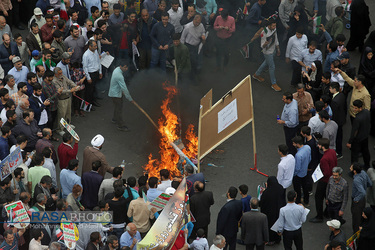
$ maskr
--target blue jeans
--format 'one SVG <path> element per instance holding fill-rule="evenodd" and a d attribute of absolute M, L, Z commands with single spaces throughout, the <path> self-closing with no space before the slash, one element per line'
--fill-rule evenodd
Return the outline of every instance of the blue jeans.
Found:
<path fill-rule="evenodd" d="M 255 74 L 259 76 L 263 71 L 268 64 L 269 73 L 271 81 L 271 84 L 276 84 L 275 72 L 274 55 L 272 54 L 264 54 L 264 57 L 265 59 L 261 65 L 258 69 Z"/>
<path fill-rule="evenodd" d="M 160 50 L 153 47 L 152 46 L 151 53 L 151 59 L 150 68 L 155 68 L 159 64 L 161 69 L 164 71 L 166 71 L 166 51 L 164 50 Z"/>

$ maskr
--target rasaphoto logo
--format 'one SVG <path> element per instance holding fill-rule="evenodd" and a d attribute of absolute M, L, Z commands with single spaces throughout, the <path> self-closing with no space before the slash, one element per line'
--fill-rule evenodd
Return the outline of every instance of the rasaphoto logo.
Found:
<path fill-rule="evenodd" d="M 77 212 L 73 211 L 38 211 L 36 212 L 31 212 L 30 217 L 30 223 L 53 223 L 51 224 L 60 223 L 97 223 L 108 224 L 113 222 L 113 212 L 104 212 L 82 211 Z"/>

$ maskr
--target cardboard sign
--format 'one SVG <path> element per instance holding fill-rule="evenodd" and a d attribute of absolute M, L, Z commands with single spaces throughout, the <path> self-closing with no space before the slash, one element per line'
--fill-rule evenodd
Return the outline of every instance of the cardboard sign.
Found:
<path fill-rule="evenodd" d="M 20 147 L 17 147 L 16 149 L 5 158 L 3 160 L 0 164 L 1 172 L 1 180 L 3 180 L 8 176 L 19 166 L 23 163 L 23 161 Z"/>
<path fill-rule="evenodd" d="M 63 126 L 73 137 L 75 139 L 78 141 L 80 140 L 79 136 L 78 135 L 68 123 L 62 118 L 61 118 L 60 122 Z"/>
<path fill-rule="evenodd" d="M 75 249 L 76 245 L 76 241 L 78 241 L 79 237 L 78 229 L 74 223 L 61 223 L 63 231 L 64 242 L 65 246 L 69 249 Z"/>
<path fill-rule="evenodd" d="M 21 229 L 26 227 L 30 222 L 30 218 L 28 214 L 21 201 L 17 201 L 17 202 L 6 205 L 5 208 L 7 212 L 9 218 L 9 222 L 14 224 L 13 225 L 18 229 Z"/>

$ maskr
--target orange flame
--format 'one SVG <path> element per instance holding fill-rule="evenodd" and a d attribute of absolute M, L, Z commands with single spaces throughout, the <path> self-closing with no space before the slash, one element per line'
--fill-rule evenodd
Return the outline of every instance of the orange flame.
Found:
<path fill-rule="evenodd" d="M 150 178 L 151 176 L 159 177 L 159 171 L 162 169 L 168 169 L 172 176 L 180 176 L 181 174 L 177 167 L 177 164 L 179 160 L 179 156 L 170 144 L 170 143 L 180 139 L 178 134 L 179 128 L 179 123 L 177 115 L 173 113 L 170 109 L 169 105 L 172 101 L 173 97 L 177 96 L 178 90 L 173 86 L 169 86 L 164 83 L 162 88 L 168 91 L 167 96 L 162 102 L 161 108 L 163 116 L 159 118 L 158 122 L 159 132 L 161 133 L 161 137 L 159 145 L 160 151 L 159 149 L 160 159 L 153 159 L 152 154 L 149 155 L 149 159 L 148 163 L 143 167 L 148 173 Z M 198 149 L 198 139 L 194 132 L 194 127 L 191 123 L 187 129 L 185 137 L 186 141 L 185 147 L 182 151 L 191 159 L 196 157 Z"/>

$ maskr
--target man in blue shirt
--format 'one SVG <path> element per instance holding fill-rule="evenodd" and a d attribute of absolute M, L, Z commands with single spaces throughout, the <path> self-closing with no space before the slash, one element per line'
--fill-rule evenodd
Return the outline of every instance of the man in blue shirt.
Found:
<path fill-rule="evenodd" d="M 78 164 L 78 160 L 74 159 L 73 159 L 69 161 L 68 169 L 63 169 L 60 173 L 60 180 L 62 191 L 62 198 L 66 198 L 72 191 L 74 185 L 77 184 L 81 186 L 83 188 L 82 184 L 81 183 L 81 177 L 76 174 L 79 165 Z"/>
<path fill-rule="evenodd" d="M 148 181 L 149 188 L 147 192 L 147 199 L 150 203 L 151 202 L 161 194 L 162 194 L 162 191 L 158 190 L 157 189 L 158 182 L 158 178 L 154 177 L 150 177 Z"/>
<path fill-rule="evenodd" d="M 331 65 L 333 61 L 337 60 L 338 55 L 339 57 L 339 52 L 337 49 L 337 42 L 333 40 L 327 45 L 327 49 L 329 53 L 328 54 L 326 58 L 323 70 L 324 72 L 328 72 L 331 73 Z"/>
<path fill-rule="evenodd" d="M 301 203 L 301 186 L 304 194 L 303 202 L 305 206 L 309 206 L 309 197 L 308 180 L 309 176 L 307 174 L 308 166 L 311 160 L 311 149 L 309 145 L 304 145 L 302 136 L 297 136 L 292 139 L 293 146 L 297 148 L 297 152 L 295 156 L 295 167 L 293 181 L 294 190 L 296 191 L 297 195 L 296 202 L 297 204 Z"/>
<path fill-rule="evenodd" d="M 175 29 L 173 25 L 169 23 L 169 14 L 165 11 L 161 16 L 162 21 L 154 25 L 150 34 L 150 36 L 152 43 L 151 56 L 151 60 L 150 67 L 155 68 L 159 64 L 161 69 L 166 72 L 166 54 L 169 48 L 172 43 L 172 37 L 175 32 Z"/>
<path fill-rule="evenodd" d="M 282 124 L 284 127 L 284 132 L 285 136 L 286 144 L 288 147 L 289 151 L 293 156 L 296 154 L 296 150 L 294 146 L 293 147 L 292 139 L 296 134 L 298 129 L 297 127 L 299 123 L 298 112 L 298 105 L 297 101 L 293 99 L 293 95 L 289 92 L 285 92 L 283 95 L 282 101 L 285 103 L 281 117 L 281 119 L 277 120 L 277 124 Z"/>
<path fill-rule="evenodd" d="M 121 235 L 120 240 L 120 246 L 121 248 L 125 247 L 129 247 L 132 250 L 136 250 L 137 248 L 137 244 L 140 240 L 141 242 L 141 236 L 139 232 L 138 232 L 135 224 L 133 223 L 129 223 L 126 227 L 126 231 Z"/>
<path fill-rule="evenodd" d="M 123 74 L 128 70 L 128 64 L 124 61 L 119 63 L 119 65 L 113 72 L 111 79 L 110 84 L 108 95 L 112 99 L 114 106 L 114 111 L 112 121 L 117 123 L 117 128 L 121 131 L 129 131 L 128 127 L 124 123 L 122 114 L 123 112 L 123 106 L 124 96 L 130 102 L 134 104 L 134 102 L 127 88 L 124 78 Z"/>
<path fill-rule="evenodd" d="M 280 209 L 279 217 L 276 223 L 277 227 L 277 231 L 280 236 L 283 235 L 283 241 L 285 249 L 292 249 L 293 240 L 297 250 L 303 250 L 303 239 L 302 232 L 301 228 L 306 219 L 308 212 L 302 204 L 297 205 L 295 202 L 297 197 L 297 195 L 295 191 L 292 190 L 287 193 L 287 198 L 288 202 L 286 206 L 285 206 Z"/>
<path fill-rule="evenodd" d="M 302 69 L 306 72 L 310 69 L 313 62 L 318 60 L 322 62 L 323 64 L 322 55 L 322 54 L 320 50 L 316 49 L 317 45 L 318 44 L 314 41 L 311 41 L 308 48 L 301 51 L 303 52 L 300 53 L 299 62 L 298 62 L 302 67 Z"/>
<path fill-rule="evenodd" d="M 0 159 L 1 161 L 6 157 L 9 155 L 10 151 L 9 152 L 8 138 L 11 134 L 11 131 L 9 127 L 8 126 L 4 126 L 2 127 L 1 128 L 2 135 L 0 138 Z"/>
<path fill-rule="evenodd" d="M 372 187 L 373 183 L 365 171 L 361 167 L 360 163 L 356 162 L 351 165 L 350 170 L 352 172 L 353 176 L 352 199 L 351 209 L 352 215 L 352 223 L 353 233 L 356 233 L 359 229 L 362 217 L 362 213 L 366 205 L 366 191 L 368 187 Z"/>

